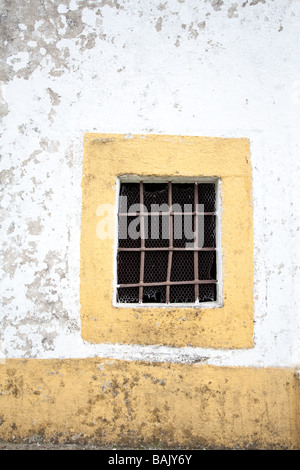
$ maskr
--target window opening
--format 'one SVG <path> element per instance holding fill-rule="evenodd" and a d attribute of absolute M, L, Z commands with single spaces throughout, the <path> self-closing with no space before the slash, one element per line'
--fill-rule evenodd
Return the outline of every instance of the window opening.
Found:
<path fill-rule="evenodd" d="M 123 304 L 179 304 L 213 302 L 217 300 L 217 252 L 216 221 L 217 213 L 216 182 L 171 183 L 151 183 L 140 181 L 139 183 L 121 182 L 119 195 L 118 220 L 117 279 L 117 302 Z"/>

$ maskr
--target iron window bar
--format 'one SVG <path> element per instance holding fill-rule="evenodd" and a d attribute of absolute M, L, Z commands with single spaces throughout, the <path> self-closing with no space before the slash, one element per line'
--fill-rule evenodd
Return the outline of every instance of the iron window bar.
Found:
<path fill-rule="evenodd" d="M 190 281 L 164 281 L 166 282 L 161 281 L 148 283 L 142 282 L 130 284 L 120 284 L 116 287 L 124 288 L 125 287 L 138 287 L 142 286 L 144 287 L 157 286 L 161 286 L 184 285 L 188 285 L 215 284 L 219 281 L 215 280 L 192 280 Z"/>
<path fill-rule="evenodd" d="M 170 281 L 172 264 L 173 252 L 172 247 L 173 249 L 173 217 L 170 213 L 169 218 L 169 241 L 168 262 L 167 272 L 166 297 L 166 303 L 170 303 Z M 172 183 L 168 181 L 168 202 L 170 209 L 172 206 Z"/>
<path fill-rule="evenodd" d="M 143 249 L 141 252 L 140 268 L 140 272 L 139 293 L 139 303 L 142 303 L 143 297 L 143 288 L 144 272 L 145 256 L 145 252 Z M 145 232 L 144 221 L 144 217 L 142 213 L 140 213 L 140 217 L 141 237 L 141 249 L 145 248 Z M 140 203 L 141 211 L 139 212 L 142 212 L 142 208 L 144 204 L 144 194 L 143 181 L 141 181 L 140 184 Z"/>
<path fill-rule="evenodd" d="M 200 248 L 196 247 L 188 247 L 182 248 L 184 247 L 178 247 L 171 246 L 167 247 L 119 247 L 118 246 L 117 251 L 165 251 L 217 251 L 217 247 L 206 247 Z"/>
<path fill-rule="evenodd" d="M 139 292 L 138 297 L 138 301 L 141 305 L 143 301 L 144 287 L 162 286 L 166 287 L 166 303 L 170 304 L 170 286 L 194 286 L 194 302 L 199 302 L 199 286 L 209 284 L 217 285 L 218 279 L 199 279 L 199 265 L 198 252 L 217 252 L 217 247 L 198 247 L 198 215 L 209 216 L 217 216 L 217 211 L 197 211 L 197 207 L 199 195 L 197 182 L 194 183 L 193 211 L 187 212 L 173 210 L 156 212 L 144 211 L 144 183 L 140 180 L 139 187 L 139 198 L 140 210 L 133 212 L 124 212 L 118 211 L 118 217 L 126 216 L 130 217 L 137 216 L 140 218 L 140 237 L 141 243 L 139 247 L 118 247 L 117 252 L 140 252 L 140 265 L 139 282 L 123 283 L 118 283 L 116 288 L 138 288 Z M 165 247 L 160 246 L 156 247 L 145 247 L 145 227 L 144 223 L 145 217 L 154 216 L 165 216 L 169 216 L 169 246 Z M 148 282 L 144 282 L 145 266 L 145 252 L 153 252 L 168 251 L 168 259 L 166 281 Z M 175 215 L 192 215 L 194 222 L 194 230 L 195 236 L 193 245 L 188 247 L 173 247 L 173 219 Z M 171 275 L 173 256 L 173 252 L 182 252 L 185 251 L 194 252 L 194 280 L 171 281 Z M 172 209 L 172 182 L 168 182 L 168 205 Z"/>

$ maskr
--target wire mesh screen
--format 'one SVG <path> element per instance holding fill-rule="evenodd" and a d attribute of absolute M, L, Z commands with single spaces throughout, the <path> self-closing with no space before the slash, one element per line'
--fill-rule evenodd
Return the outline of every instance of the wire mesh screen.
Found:
<path fill-rule="evenodd" d="M 119 204 L 118 221 L 117 288 L 117 299 L 119 303 L 131 304 L 135 303 L 144 304 L 182 304 L 202 302 L 212 302 L 216 300 L 217 292 L 216 227 L 216 190 L 215 183 L 141 183 L 121 183 Z"/>

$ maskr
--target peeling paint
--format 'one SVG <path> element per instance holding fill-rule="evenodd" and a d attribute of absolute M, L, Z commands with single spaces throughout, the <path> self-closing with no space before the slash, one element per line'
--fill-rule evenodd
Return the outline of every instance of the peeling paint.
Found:
<path fill-rule="evenodd" d="M 159 18 L 156 23 L 155 27 L 158 33 L 159 32 L 160 32 L 162 28 L 162 17 L 159 17 Z"/>
<path fill-rule="evenodd" d="M 253 6 L 259 4 L 257 3 L 261 3 L 265 4 L 266 2 L 266 0 L 252 0 L 250 4 L 250 6 Z M 272 1 L 274 0 L 270 0 Z"/>
<path fill-rule="evenodd" d="M 224 3 L 224 1 L 220 0 L 210 0 L 210 2 L 212 6 L 215 11 L 220 11 L 222 6 Z"/>
<path fill-rule="evenodd" d="M 42 232 L 41 219 L 39 218 L 35 221 L 32 220 L 27 222 L 28 230 L 31 235 L 38 235 Z"/>

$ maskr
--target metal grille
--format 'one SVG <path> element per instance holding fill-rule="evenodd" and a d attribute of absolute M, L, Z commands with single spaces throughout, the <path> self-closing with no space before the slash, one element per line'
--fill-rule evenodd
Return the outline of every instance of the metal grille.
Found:
<path fill-rule="evenodd" d="M 216 196 L 214 183 L 144 183 L 121 183 L 119 210 L 118 214 L 119 226 L 119 233 L 117 263 L 117 302 L 128 303 L 182 304 L 200 302 L 211 302 L 216 300 L 217 273 L 216 254 Z M 197 204 L 201 205 L 201 213 Z"/>

